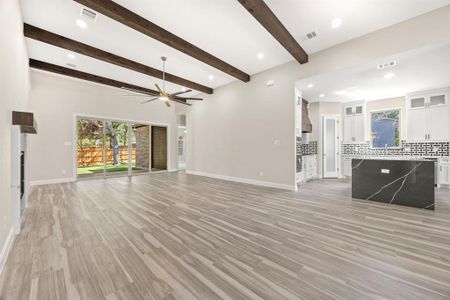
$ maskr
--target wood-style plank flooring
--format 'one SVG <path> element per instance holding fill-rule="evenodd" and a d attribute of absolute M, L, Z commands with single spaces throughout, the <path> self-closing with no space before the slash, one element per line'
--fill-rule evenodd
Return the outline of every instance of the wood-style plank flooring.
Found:
<path fill-rule="evenodd" d="M 33 189 L 23 222 L 23 230 L 16 238 L 0 282 L 0 299 L 109 299 L 203 299 L 406 299 L 450 299 L 450 190 L 437 190 L 436 212 L 350 199 L 350 183 L 344 180 L 314 181 L 295 192 L 246 185 L 179 173 L 160 173 L 129 178 L 113 178 L 37 187 Z"/>

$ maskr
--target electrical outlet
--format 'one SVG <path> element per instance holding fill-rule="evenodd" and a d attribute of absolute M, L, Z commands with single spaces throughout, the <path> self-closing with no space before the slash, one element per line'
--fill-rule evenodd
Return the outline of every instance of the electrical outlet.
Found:
<path fill-rule="evenodd" d="M 264 175 L 263 171 L 260 171 L 259 174 L 262 178 Z"/>
<path fill-rule="evenodd" d="M 61 170 L 61 171 L 63 175 L 66 175 L 67 171 L 64 169 Z"/>
<path fill-rule="evenodd" d="M 277 139 L 275 140 L 274 141 L 274 145 L 280 145 L 281 143 L 281 141 Z"/>

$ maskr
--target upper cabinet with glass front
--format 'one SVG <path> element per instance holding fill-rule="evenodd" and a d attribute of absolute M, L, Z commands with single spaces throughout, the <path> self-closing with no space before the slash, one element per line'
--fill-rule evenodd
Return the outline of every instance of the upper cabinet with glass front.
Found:
<path fill-rule="evenodd" d="M 407 116 L 407 141 L 445 141 L 449 139 L 449 122 L 450 112 L 448 103 L 449 99 L 449 89 L 441 89 L 437 90 L 412 94 L 407 96 L 406 103 L 408 109 Z"/>
<path fill-rule="evenodd" d="M 365 138 L 364 130 L 365 126 L 365 102 L 359 102 L 357 103 L 352 103 L 348 104 L 343 107 L 343 115 L 344 113 L 343 122 L 343 142 L 350 143 L 359 143 L 364 142 Z"/>

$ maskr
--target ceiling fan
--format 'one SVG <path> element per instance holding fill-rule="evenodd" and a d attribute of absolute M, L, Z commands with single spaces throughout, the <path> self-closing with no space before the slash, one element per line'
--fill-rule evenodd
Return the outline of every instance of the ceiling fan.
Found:
<path fill-rule="evenodd" d="M 202 98 L 190 97 L 181 97 L 180 95 L 191 92 L 191 89 L 178 92 L 170 94 L 165 91 L 165 63 L 168 57 L 162 56 L 161 58 L 163 65 L 163 75 L 162 90 L 156 82 L 155 85 L 159 94 L 156 96 L 152 93 L 146 91 L 124 87 L 121 88 L 133 92 L 146 95 L 147 96 L 139 95 L 124 95 L 127 96 L 134 96 L 145 97 L 149 96 L 153 98 L 151 98 L 140 103 L 143 104 L 148 103 L 157 100 L 161 100 L 165 103 L 167 107 L 170 107 L 170 101 L 172 101 L 185 105 L 191 106 L 191 104 L 186 102 L 189 100 L 203 100 Z"/>

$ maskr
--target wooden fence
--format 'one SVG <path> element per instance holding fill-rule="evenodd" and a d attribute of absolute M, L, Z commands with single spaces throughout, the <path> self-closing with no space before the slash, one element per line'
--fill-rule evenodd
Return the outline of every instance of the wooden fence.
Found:
<path fill-rule="evenodd" d="M 85 166 L 89 166 L 102 165 L 103 163 L 103 147 L 87 147 L 85 148 L 77 148 L 77 159 L 79 167 Z M 119 153 L 120 161 L 128 161 L 128 147 L 119 147 Z M 106 164 L 112 164 L 114 160 L 113 159 L 113 149 L 108 148 L 106 152 Z M 132 148 L 131 158 L 133 162 L 136 158 L 136 149 Z"/>

